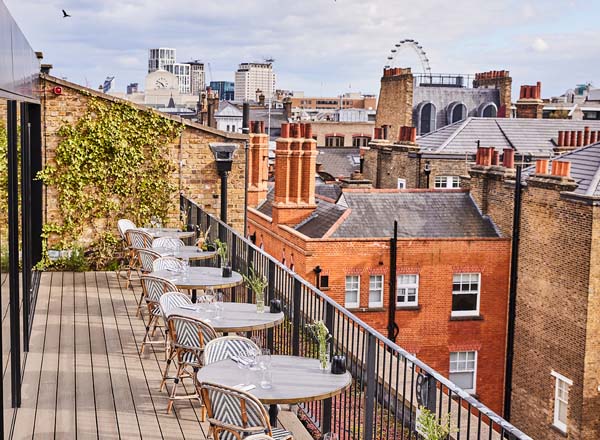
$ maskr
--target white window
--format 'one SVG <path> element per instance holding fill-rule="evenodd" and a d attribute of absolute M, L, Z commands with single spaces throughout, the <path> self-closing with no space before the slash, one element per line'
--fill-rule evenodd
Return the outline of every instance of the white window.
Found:
<path fill-rule="evenodd" d="M 464 351 L 460 352 L 450 352 L 450 373 L 449 378 L 452 382 L 465 391 L 471 393 L 475 393 L 476 387 L 477 351 Z"/>
<path fill-rule="evenodd" d="M 436 176 L 434 183 L 435 188 L 443 189 L 444 188 L 460 188 L 460 176 Z"/>
<path fill-rule="evenodd" d="M 404 274 L 397 276 L 397 307 L 418 306 L 418 296 L 419 274 Z"/>
<path fill-rule="evenodd" d="M 452 300 L 452 316 L 476 316 L 479 314 L 480 292 L 480 273 L 460 273 L 453 275 L 453 286 L 452 291 L 453 295 Z"/>
<path fill-rule="evenodd" d="M 356 275 L 346 275 L 345 290 L 345 307 L 350 308 L 356 308 L 360 306 L 360 276 Z"/>
<path fill-rule="evenodd" d="M 383 307 L 383 275 L 370 275 L 369 292 L 369 307 Z"/>
<path fill-rule="evenodd" d="M 553 425 L 565 433 L 567 432 L 567 415 L 569 392 L 569 388 L 573 383 L 571 380 L 560 374 L 552 370 L 552 376 L 556 377 L 555 387 L 554 410 Z"/>
<path fill-rule="evenodd" d="M 397 181 L 397 189 L 405 189 L 406 187 L 406 179 L 398 178 Z"/>

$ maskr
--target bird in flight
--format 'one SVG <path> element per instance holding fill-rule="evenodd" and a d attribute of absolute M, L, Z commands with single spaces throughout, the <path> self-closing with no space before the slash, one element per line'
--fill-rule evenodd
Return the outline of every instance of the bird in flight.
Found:
<path fill-rule="evenodd" d="M 71 17 L 71 15 L 70 15 L 63 9 L 62 8 L 63 18 Z"/>

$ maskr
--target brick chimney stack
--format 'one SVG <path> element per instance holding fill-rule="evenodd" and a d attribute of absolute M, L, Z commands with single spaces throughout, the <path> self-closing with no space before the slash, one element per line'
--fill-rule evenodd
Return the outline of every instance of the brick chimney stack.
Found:
<path fill-rule="evenodd" d="M 316 207 L 315 200 L 315 182 L 316 160 L 317 155 L 316 142 L 312 137 L 312 128 L 310 124 L 294 123 L 290 124 L 284 123 L 281 127 L 281 137 L 276 141 L 275 162 L 275 181 L 273 209 L 273 223 L 278 224 L 284 224 L 293 225 L 297 224 L 309 216 Z"/>
<path fill-rule="evenodd" d="M 416 144 L 416 127 L 408 126 L 403 126 L 399 128 L 398 143 L 401 144 L 409 144 L 413 145 Z"/>
<path fill-rule="evenodd" d="M 543 102 L 541 98 L 541 82 L 538 81 L 536 85 L 522 85 L 520 89 L 520 97 L 516 104 L 517 110 L 517 118 L 522 118 L 541 119 L 543 112 Z"/>
<path fill-rule="evenodd" d="M 575 149 L 576 148 L 593 144 L 600 140 L 600 131 L 593 131 L 587 126 L 582 130 L 574 131 L 576 130 L 560 130 L 557 137 L 555 151 L 559 153 Z"/>
<path fill-rule="evenodd" d="M 499 90 L 500 100 L 500 106 L 497 113 L 498 117 L 511 117 L 511 108 L 512 100 L 511 96 L 512 90 L 512 80 L 509 71 L 504 70 L 494 71 L 491 71 L 476 73 L 473 83 L 473 88 L 494 88 Z"/>
<path fill-rule="evenodd" d="M 255 207 L 266 198 L 268 177 L 268 148 L 269 142 L 268 135 L 264 133 L 264 121 L 250 121 L 250 128 L 248 154 L 248 206 Z"/>

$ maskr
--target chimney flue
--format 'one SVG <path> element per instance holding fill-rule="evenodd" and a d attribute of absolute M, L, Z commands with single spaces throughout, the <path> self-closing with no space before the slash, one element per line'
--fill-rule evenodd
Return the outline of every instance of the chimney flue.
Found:
<path fill-rule="evenodd" d="M 548 172 L 548 162 L 550 162 L 546 159 L 540 159 L 536 160 L 536 169 L 535 173 L 538 174 L 547 174 Z"/>
<path fill-rule="evenodd" d="M 503 150 L 503 166 L 510 169 L 514 168 L 514 155 L 515 153 L 513 149 L 508 148 Z"/>
<path fill-rule="evenodd" d="M 282 123 L 281 126 L 281 138 L 289 138 L 290 136 L 290 124 L 288 123 Z"/>

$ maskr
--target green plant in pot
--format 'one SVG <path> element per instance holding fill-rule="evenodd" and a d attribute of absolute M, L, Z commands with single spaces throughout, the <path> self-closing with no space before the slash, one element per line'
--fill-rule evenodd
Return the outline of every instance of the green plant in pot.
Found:
<path fill-rule="evenodd" d="M 215 250 L 213 245 L 210 242 L 209 231 L 210 233 L 210 226 L 208 227 L 204 233 L 200 232 L 200 227 L 201 226 L 197 225 L 198 235 L 198 237 L 195 243 L 198 248 L 202 251 L 208 251 Z"/>
<path fill-rule="evenodd" d="M 417 432 L 421 434 L 425 440 L 447 440 L 451 434 L 458 432 L 458 429 L 452 425 L 449 413 L 440 419 L 435 414 L 425 407 L 421 406 L 419 408 L 417 420 Z"/>
<path fill-rule="evenodd" d="M 219 255 L 222 271 L 222 277 L 232 277 L 232 269 L 228 257 L 228 248 L 227 243 L 220 240 L 216 238 L 215 243 L 217 254 Z"/>
<path fill-rule="evenodd" d="M 268 284 L 266 277 L 260 274 L 256 273 L 253 267 L 250 267 L 248 275 L 243 275 L 244 280 L 248 288 L 250 288 L 254 294 L 256 303 L 256 308 L 258 313 L 264 313 L 265 304 L 264 297 L 264 291 Z"/>

